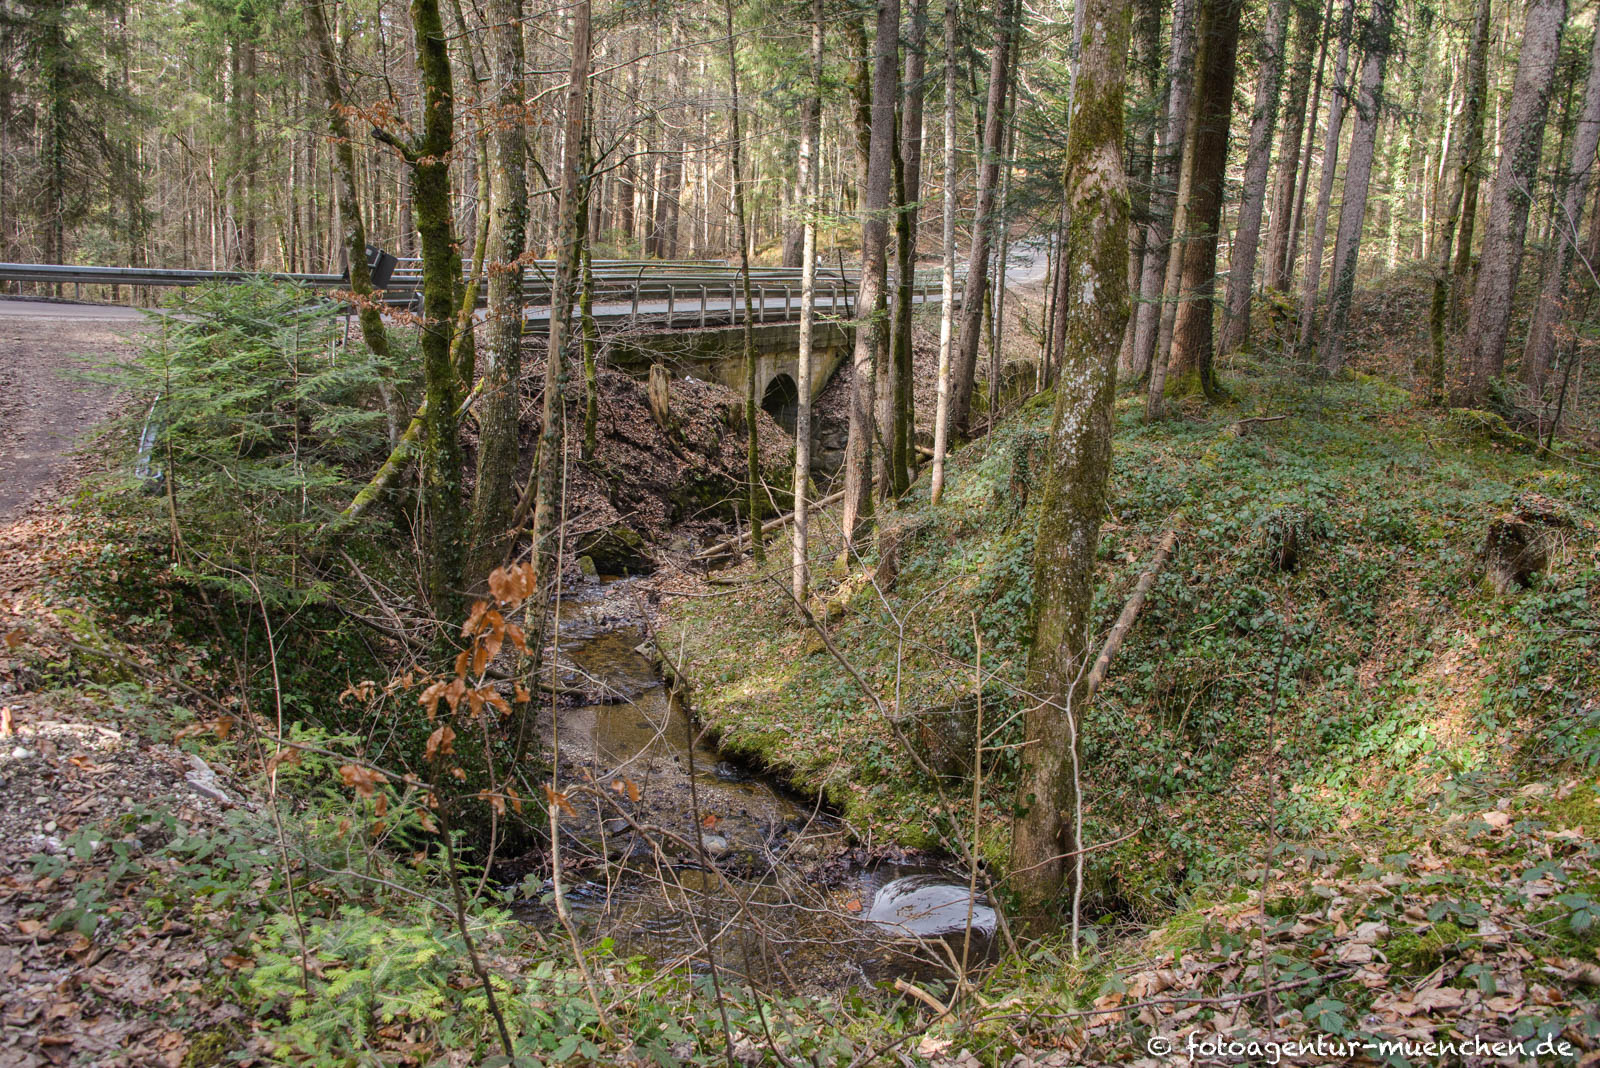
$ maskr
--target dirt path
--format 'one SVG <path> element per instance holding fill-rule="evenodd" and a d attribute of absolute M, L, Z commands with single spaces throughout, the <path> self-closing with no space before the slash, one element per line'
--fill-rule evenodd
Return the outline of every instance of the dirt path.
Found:
<path fill-rule="evenodd" d="M 131 351 L 130 337 L 145 327 L 145 316 L 133 308 L 0 299 L 0 522 L 16 518 L 61 470 L 72 449 L 109 411 L 115 398 L 112 388 L 79 377 L 106 357 Z"/>

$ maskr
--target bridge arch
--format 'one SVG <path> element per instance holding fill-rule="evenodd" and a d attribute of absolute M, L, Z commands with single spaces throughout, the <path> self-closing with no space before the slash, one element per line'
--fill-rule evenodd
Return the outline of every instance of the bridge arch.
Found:
<path fill-rule="evenodd" d="M 791 375 L 781 372 L 772 376 L 764 387 L 761 406 L 787 433 L 794 434 L 796 427 L 799 397 L 797 383 Z"/>

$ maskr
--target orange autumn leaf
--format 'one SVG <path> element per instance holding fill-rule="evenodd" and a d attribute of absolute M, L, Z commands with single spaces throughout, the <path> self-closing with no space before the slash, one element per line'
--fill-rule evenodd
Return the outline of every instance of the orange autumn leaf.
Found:
<path fill-rule="evenodd" d="M 457 733 L 447 724 L 441 724 L 429 737 L 425 746 L 425 759 L 430 762 L 441 756 L 447 756 L 453 754 L 453 743 Z"/>
<path fill-rule="evenodd" d="M 576 818 L 575 810 L 571 805 L 565 792 L 557 792 L 551 789 L 547 784 L 543 788 L 548 803 L 555 805 L 562 811 Z"/>
<path fill-rule="evenodd" d="M 361 796 L 370 797 L 375 793 L 376 787 L 387 782 L 387 776 L 376 770 L 352 764 L 345 764 L 338 769 L 346 786 L 352 788 Z"/>
<path fill-rule="evenodd" d="M 722 818 L 716 814 L 708 813 L 701 819 L 701 824 L 704 829 L 713 830 L 722 822 Z"/>

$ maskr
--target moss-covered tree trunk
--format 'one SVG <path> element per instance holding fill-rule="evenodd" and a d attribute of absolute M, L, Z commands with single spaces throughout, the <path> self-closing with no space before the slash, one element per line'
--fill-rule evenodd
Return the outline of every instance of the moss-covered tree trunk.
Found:
<path fill-rule="evenodd" d="M 478 453 L 474 507 L 474 578 L 486 572 L 503 553 L 514 502 L 513 482 L 521 453 L 519 387 L 524 324 L 522 255 L 525 247 L 529 212 L 526 170 L 527 146 L 523 79 L 522 0 L 490 0 L 488 40 L 496 94 L 496 118 L 489 135 L 489 190 L 488 303 L 483 365 L 483 393 L 478 406 L 481 439 Z"/>
<path fill-rule="evenodd" d="M 1223 203 L 1238 40 L 1243 0 L 1203 0 L 1198 28 L 1199 60 L 1190 151 L 1193 157 L 1186 211 L 1181 276 L 1165 390 L 1167 397 L 1202 395 L 1210 399 L 1219 395 L 1213 372 L 1214 339 L 1213 328 L 1218 236 Z"/>
<path fill-rule="evenodd" d="M 422 503 L 425 538 L 423 570 L 430 607 L 439 620 L 454 620 L 458 614 L 465 565 L 462 492 L 462 457 L 458 436 L 459 379 L 451 358 L 456 305 L 455 298 L 461 275 L 460 257 L 455 244 L 451 208 L 450 160 L 453 144 L 453 90 L 450 63 L 437 0 L 412 0 L 411 15 L 423 91 L 420 137 L 405 152 L 411 165 L 413 205 L 423 264 L 422 296 L 424 317 L 421 344 L 427 410 L 421 434 Z"/>
<path fill-rule="evenodd" d="M 1011 885 L 1036 925 L 1056 926 L 1058 914 L 1050 910 L 1068 873 L 1081 868 L 1080 835 L 1081 694 L 1088 674 L 1094 565 L 1109 473 L 1116 360 L 1128 313 L 1128 196 L 1122 156 L 1125 71 L 1130 27 L 1128 0 L 1088 0 L 1065 170 L 1068 226 L 1062 264 L 1072 280 L 1066 291 L 1067 329 L 1057 377 L 1057 395 L 1034 563 L 1034 638 L 1028 666 L 1028 690 L 1040 701 L 1026 714 L 1023 756 L 1011 853 Z"/>

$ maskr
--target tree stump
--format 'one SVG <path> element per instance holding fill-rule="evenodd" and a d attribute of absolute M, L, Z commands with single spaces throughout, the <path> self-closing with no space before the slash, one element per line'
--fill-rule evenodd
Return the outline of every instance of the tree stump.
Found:
<path fill-rule="evenodd" d="M 654 420 L 664 430 L 670 429 L 670 376 L 664 365 L 655 362 L 649 369 L 647 385 L 647 402 Z"/>
<path fill-rule="evenodd" d="M 1489 524 L 1481 554 L 1485 562 L 1487 575 L 1497 594 L 1503 596 L 1515 588 L 1530 587 L 1534 575 L 1543 570 L 1549 560 L 1543 532 L 1534 524 L 1527 521 L 1513 512 L 1498 517 Z"/>
<path fill-rule="evenodd" d="M 1547 567 L 1558 529 L 1574 526 L 1572 513 L 1559 501 L 1538 493 L 1523 493 L 1516 501 L 1512 510 L 1493 519 L 1487 528 L 1484 543 L 1479 553 L 1485 564 L 1486 575 L 1498 595 L 1503 596 L 1515 589 L 1524 589 L 1530 587 L 1534 577 Z"/>

